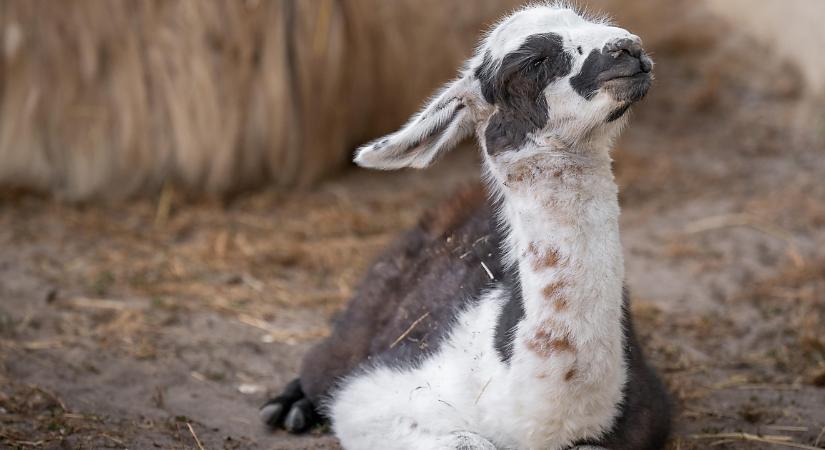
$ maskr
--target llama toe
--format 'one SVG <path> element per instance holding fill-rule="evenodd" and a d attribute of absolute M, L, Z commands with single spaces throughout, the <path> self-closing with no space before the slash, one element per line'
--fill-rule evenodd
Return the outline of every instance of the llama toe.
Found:
<path fill-rule="evenodd" d="M 284 422 L 284 426 L 286 430 L 292 433 L 298 433 L 305 430 L 307 421 L 302 409 L 293 407 L 289 412 Z"/>
<path fill-rule="evenodd" d="M 291 433 L 301 433 L 306 431 L 318 422 L 317 417 L 312 404 L 308 399 L 304 398 L 294 403 L 286 416 L 284 420 L 284 428 Z"/>
<path fill-rule="evenodd" d="M 264 424 L 270 427 L 278 427 L 281 423 L 287 409 L 284 403 L 272 400 L 260 408 L 259 413 L 259 417 Z"/>
<path fill-rule="evenodd" d="M 259 410 L 259 417 L 264 424 L 272 428 L 281 427 L 293 404 L 303 399 L 304 395 L 300 386 L 299 380 L 295 379 L 285 386 L 283 393 L 267 401 Z"/>

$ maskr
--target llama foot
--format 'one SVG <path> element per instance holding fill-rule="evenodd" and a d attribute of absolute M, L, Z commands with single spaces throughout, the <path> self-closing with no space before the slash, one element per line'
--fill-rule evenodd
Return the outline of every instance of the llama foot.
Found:
<path fill-rule="evenodd" d="M 282 393 L 266 402 L 259 410 L 259 417 L 264 424 L 272 428 L 282 428 L 291 433 L 302 433 L 320 422 L 320 418 L 310 400 L 305 397 L 300 385 L 300 379 L 295 379 L 288 384 Z"/>
<path fill-rule="evenodd" d="M 314 407 L 308 399 L 304 398 L 294 403 L 290 409 L 284 420 L 284 428 L 291 433 L 301 433 L 320 423 L 320 418 L 316 412 Z"/>
<path fill-rule="evenodd" d="M 469 432 L 458 432 L 453 434 L 453 444 L 450 448 L 457 450 L 496 450 L 496 447 L 488 440 L 477 434 Z"/>

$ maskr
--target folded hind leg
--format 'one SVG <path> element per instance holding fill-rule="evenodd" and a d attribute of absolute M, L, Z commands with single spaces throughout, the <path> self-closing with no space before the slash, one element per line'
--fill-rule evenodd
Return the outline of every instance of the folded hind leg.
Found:
<path fill-rule="evenodd" d="M 457 432 L 452 434 L 451 438 L 452 440 L 452 445 L 448 448 L 459 450 L 497 450 L 494 444 L 488 440 L 477 434 L 469 432 Z"/>
<path fill-rule="evenodd" d="M 496 450 L 495 444 L 474 432 L 457 432 L 437 433 L 422 429 L 410 418 L 397 418 L 393 423 L 392 428 L 383 428 L 380 423 L 373 423 L 369 429 L 363 429 L 360 433 L 356 430 L 336 433 L 346 449 L 367 449 L 390 448 L 400 450 Z"/>
<path fill-rule="evenodd" d="M 405 377 L 395 374 L 394 378 L 378 376 L 367 376 L 360 378 L 337 393 L 331 406 L 331 415 L 333 428 L 343 447 L 349 449 L 393 449 L 426 450 L 433 449 L 478 450 L 495 450 L 495 445 L 483 436 L 467 430 L 468 423 L 457 414 L 455 410 L 438 401 L 439 397 L 416 387 L 427 383 L 405 383 Z M 383 382 L 393 381 L 392 388 Z"/>

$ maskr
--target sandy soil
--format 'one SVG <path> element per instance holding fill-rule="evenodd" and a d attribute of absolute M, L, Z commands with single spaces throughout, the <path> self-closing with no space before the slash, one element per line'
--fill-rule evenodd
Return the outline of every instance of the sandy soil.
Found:
<path fill-rule="evenodd" d="M 29 194 L 6 192 L 0 198 L 0 448 L 337 448 L 334 439 L 320 430 L 299 438 L 265 431 L 257 422 L 257 405 L 295 375 L 303 351 L 327 331 L 327 320 L 343 305 L 370 259 L 425 209 L 458 185 L 476 180 L 477 160 L 467 147 L 429 171 L 374 174 L 354 169 L 310 191 L 287 194 L 270 191 L 245 194 L 224 202 L 187 199 L 169 187 L 155 199 L 102 206 L 66 205 Z M 803 448 L 825 448 L 825 202 L 825 148 L 806 118 L 814 110 L 801 106 L 801 93 L 784 79 L 771 80 L 771 87 L 729 89 L 737 81 L 683 64 L 661 64 L 658 86 L 636 114 L 615 155 L 623 207 L 622 226 L 629 285 L 633 293 L 635 317 L 651 361 L 663 373 L 678 408 L 671 449 Z M 692 53 L 702 42 L 677 42 L 668 51 Z"/>

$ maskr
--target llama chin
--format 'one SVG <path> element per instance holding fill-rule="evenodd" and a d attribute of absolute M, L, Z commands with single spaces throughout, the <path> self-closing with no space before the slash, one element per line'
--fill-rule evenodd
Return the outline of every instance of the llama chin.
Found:
<path fill-rule="evenodd" d="M 473 448 L 563 449 L 568 448 L 654 449 L 663 446 L 669 422 L 667 397 L 654 373 L 646 366 L 635 336 L 624 289 L 624 266 L 619 236 L 617 187 L 611 171 L 610 146 L 625 123 L 627 109 L 645 95 L 651 84 L 653 66 L 637 36 L 601 20 L 589 20 L 571 9 L 550 5 L 524 8 L 496 25 L 458 75 L 399 131 L 360 148 L 354 160 L 360 165 L 380 169 L 426 167 L 468 135 L 475 134 L 482 153 L 489 205 L 466 194 L 426 217 L 375 263 L 330 337 L 306 356 L 300 378 L 262 408 L 261 416 L 266 424 L 300 432 L 318 420 L 329 419 L 343 446 L 349 449 L 392 448 L 416 449 Z"/>

